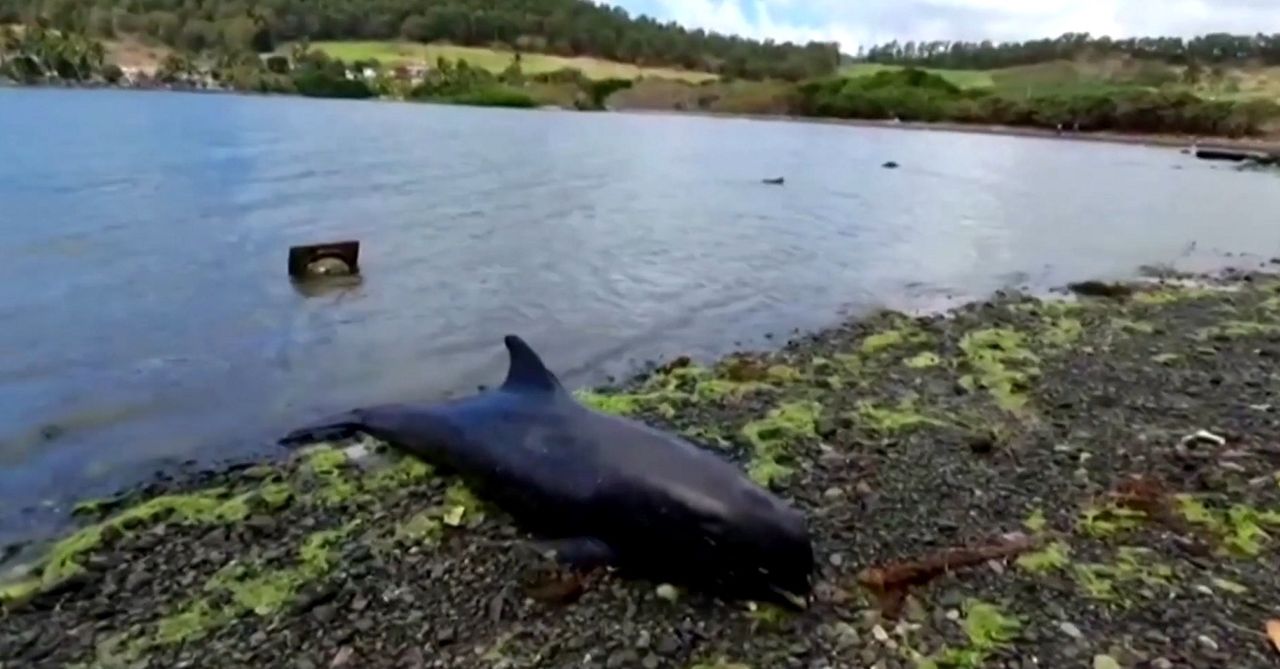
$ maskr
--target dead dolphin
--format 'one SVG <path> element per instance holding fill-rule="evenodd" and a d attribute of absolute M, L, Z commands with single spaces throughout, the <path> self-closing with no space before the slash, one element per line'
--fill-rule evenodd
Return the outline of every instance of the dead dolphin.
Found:
<path fill-rule="evenodd" d="M 730 599 L 745 599 L 803 606 L 810 594 L 815 559 L 805 519 L 802 513 L 748 479 L 738 467 L 710 452 L 637 421 L 599 413 L 579 403 L 522 339 L 511 334 L 504 339 L 511 360 L 508 374 L 502 387 L 469 397 L 426 406 L 388 405 L 359 409 L 287 435 L 281 443 L 298 444 L 365 433 L 463 477 L 477 492 L 510 513 L 521 527 L 555 547 L 558 559 L 576 567 L 610 566 L 643 579 L 680 585 Z"/>

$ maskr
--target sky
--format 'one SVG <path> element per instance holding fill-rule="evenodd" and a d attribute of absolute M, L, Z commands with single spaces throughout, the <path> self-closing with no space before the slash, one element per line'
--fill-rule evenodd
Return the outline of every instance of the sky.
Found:
<path fill-rule="evenodd" d="M 611 0 L 630 11 L 720 32 L 780 41 L 837 40 L 845 52 L 854 53 L 860 45 L 870 45 L 893 40 L 1021 40 L 1056 36 L 1066 32 L 1084 32 L 1115 37 L 1168 35 L 1191 36 L 1212 32 L 1228 32 L 1248 34 L 1280 32 L 1280 0 Z"/>

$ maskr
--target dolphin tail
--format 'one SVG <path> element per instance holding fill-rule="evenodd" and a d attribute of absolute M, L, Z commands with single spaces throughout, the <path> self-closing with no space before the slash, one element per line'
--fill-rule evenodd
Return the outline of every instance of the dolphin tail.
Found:
<path fill-rule="evenodd" d="M 278 440 L 279 444 L 288 447 L 301 446 L 320 442 L 340 440 L 352 437 L 365 429 L 364 420 L 359 411 L 352 411 L 331 418 L 313 425 L 297 429 Z"/>

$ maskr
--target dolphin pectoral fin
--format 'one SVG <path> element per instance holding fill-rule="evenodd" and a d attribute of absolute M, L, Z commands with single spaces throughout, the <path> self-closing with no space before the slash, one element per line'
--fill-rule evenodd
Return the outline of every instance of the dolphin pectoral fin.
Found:
<path fill-rule="evenodd" d="M 557 540 L 537 543 L 543 554 L 550 553 L 551 558 L 561 564 L 580 571 L 588 571 L 603 567 L 611 566 L 616 563 L 616 554 L 611 547 L 599 539 L 588 537 Z"/>
<path fill-rule="evenodd" d="M 364 428 L 359 412 L 350 412 L 318 424 L 298 429 L 291 432 L 278 440 L 279 444 L 287 447 L 308 445 L 320 442 L 340 440 L 354 436 Z"/>
<path fill-rule="evenodd" d="M 515 335 L 507 335 L 504 339 L 504 343 L 509 352 L 510 362 L 508 374 L 502 387 L 506 390 L 530 390 L 546 392 L 562 391 L 562 387 L 556 377 L 545 365 L 536 352 L 522 339 Z"/>

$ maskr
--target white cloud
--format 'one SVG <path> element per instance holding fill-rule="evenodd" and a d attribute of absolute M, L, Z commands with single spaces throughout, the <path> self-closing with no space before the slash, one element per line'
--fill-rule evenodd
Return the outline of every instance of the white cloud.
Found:
<path fill-rule="evenodd" d="M 849 52 L 858 46 L 894 40 L 968 39 L 1017 40 L 1056 36 L 1069 31 L 1115 36 L 1174 35 L 1190 36 L 1219 31 L 1239 33 L 1280 32 L 1280 0 L 615 0 L 618 4 L 693 27 L 780 41 L 836 40 Z"/>

